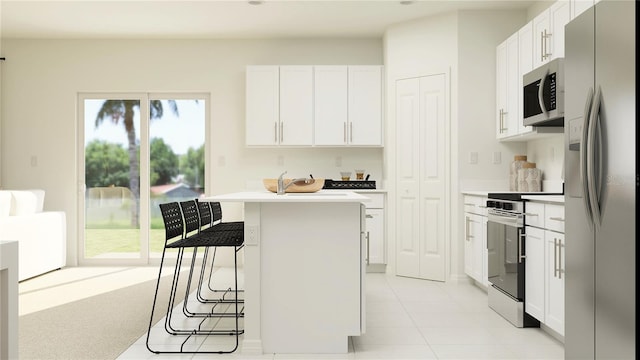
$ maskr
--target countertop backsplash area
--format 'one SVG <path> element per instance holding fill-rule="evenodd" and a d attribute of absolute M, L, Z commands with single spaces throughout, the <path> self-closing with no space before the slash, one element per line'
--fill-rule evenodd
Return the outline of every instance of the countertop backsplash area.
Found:
<path fill-rule="evenodd" d="M 544 189 L 545 182 L 551 182 L 550 185 L 557 182 L 563 182 L 564 145 L 564 134 L 561 133 L 550 137 L 542 139 L 527 142 L 527 161 L 536 163 L 536 167 L 542 170 L 542 177 L 543 183 L 542 192 L 555 191 L 555 189 Z"/>

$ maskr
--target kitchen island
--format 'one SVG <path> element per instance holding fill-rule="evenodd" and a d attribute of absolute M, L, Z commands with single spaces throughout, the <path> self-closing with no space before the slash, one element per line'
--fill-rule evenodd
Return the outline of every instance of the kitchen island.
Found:
<path fill-rule="evenodd" d="M 369 201 L 368 197 L 348 191 L 321 190 L 315 193 L 287 193 L 283 195 L 267 192 L 243 192 L 207 197 L 200 201 L 244 202 L 245 241 L 244 254 L 245 317 L 242 353 L 317 353 L 348 353 L 348 336 L 359 336 L 365 332 L 364 285 L 365 266 L 364 219 L 364 206 L 360 203 Z"/>

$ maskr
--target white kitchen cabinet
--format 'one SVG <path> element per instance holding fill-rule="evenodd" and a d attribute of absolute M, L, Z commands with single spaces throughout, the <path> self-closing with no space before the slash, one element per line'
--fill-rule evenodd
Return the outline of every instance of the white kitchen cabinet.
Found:
<path fill-rule="evenodd" d="M 278 136 L 278 126 L 280 119 L 279 66 L 248 66 L 246 70 L 246 145 L 276 145 L 279 143 Z"/>
<path fill-rule="evenodd" d="M 518 54 L 518 34 L 515 33 L 497 47 L 496 57 L 496 87 L 497 113 L 496 121 L 497 139 L 505 137 L 516 135 L 518 130 L 518 95 L 521 91 L 518 87 L 519 83 Z"/>
<path fill-rule="evenodd" d="M 564 215 L 564 206 L 559 204 L 535 202 L 528 202 L 526 206 L 525 223 L 526 244 L 525 299 L 525 311 L 562 336 L 564 336 L 564 292 L 565 264 Z"/>
<path fill-rule="evenodd" d="M 571 20 L 571 2 L 568 0 L 558 0 L 547 9 L 533 19 L 534 43 L 534 68 L 535 68 L 549 61 L 559 57 L 564 57 L 564 26 Z"/>
<path fill-rule="evenodd" d="M 314 145 L 347 145 L 348 107 L 348 66 L 314 66 L 314 98 L 315 102 L 314 113 Z"/>
<path fill-rule="evenodd" d="M 546 268 L 545 271 L 545 314 L 544 323 L 552 329 L 564 336 L 564 312 L 565 305 L 564 301 L 565 277 L 565 239 L 563 233 L 546 230 L 545 235 Z"/>
<path fill-rule="evenodd" d="M 373 65 L 369 66 L 348 66 L 348 113 L 347 144 L 357 146 L 383 146 L 382 135 L 382 66 Z"/>
<path fill-rule="evenodd" d="M 366 241 L 366 254 L 367 272 L 385 272 L 386 270 L 385 214 L 385 193 L 378 193 L 362 192 L 360 194 L 368 197 L 372 200 L 365 203 L 366 211 L 366 233 L 365 237 Z"/>
<path fill-rule="evenodd" d="M 279 131 L 277 135 L 280 145 L 300 146 L 303 145 L 312 145 L 313 139 L 313 66 L 280 66 L 280 112 Z"/>
<path fill-rule="evenodd" d="M 525 312 L 539 320 L 544 319 L 545 313 L 545 265 L 546 261 L 545 248 L 545 231 L 528 225 L 525 230 L 526 237 L 525 248 L 525 274 L 526 278 L 525 283 Z"/>
<path fill-rule="evenodd" d="M 594 5 L 594 0 L 571 0 L 571 19 L 575 18 L 588 9 L 592 6 Z"/>
<path fill-rule="evenodd" d="M 313 68 L 309 66 L 247 66 L 246 84 L 246 144 L 260 146 L 299 146 L 312 145 L 313 127 Z"/>
<path fill-rule="evenodd" d="M 465 232 L 464 236 L 465 262 L 465 273 L 479 283 L 488 287 L 487 237 L 487 234 L 486 197 L 481 197 L 464 195 L 465 219 Z"/>

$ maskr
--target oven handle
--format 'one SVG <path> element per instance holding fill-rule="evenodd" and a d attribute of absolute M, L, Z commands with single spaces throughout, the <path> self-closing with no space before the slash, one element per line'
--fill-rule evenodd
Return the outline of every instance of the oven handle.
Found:
<path fill-rule="evenodd" d="M 488 222 L 492 222 L 501 224 L 509 226 L 519 227 L 522 225 L 518 223 L 518 217 L 514 216 L 502 216 L 493 214 L 489 214 L 488 217 Z"/>

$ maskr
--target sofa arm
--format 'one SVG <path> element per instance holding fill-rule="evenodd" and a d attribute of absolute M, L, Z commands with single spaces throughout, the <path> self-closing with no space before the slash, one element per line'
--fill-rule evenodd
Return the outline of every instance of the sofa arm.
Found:
<path fill-rule="evenodd" d="M 30 278 L 66 266 L 66 217 L 64 212 L 51 211 L 19 216 L 11 216 L 0 219 L 0 240 L 17 240 L 19 248 L 19 280 Z"/>

